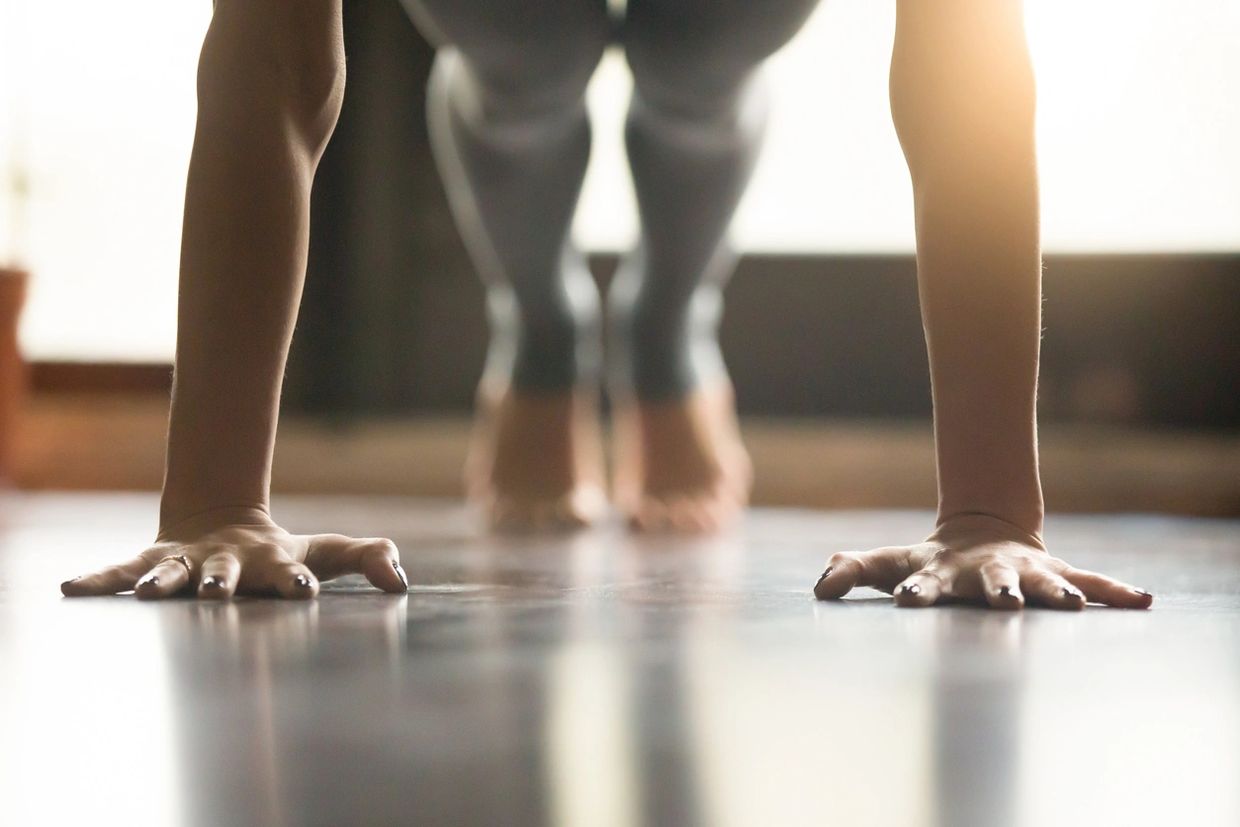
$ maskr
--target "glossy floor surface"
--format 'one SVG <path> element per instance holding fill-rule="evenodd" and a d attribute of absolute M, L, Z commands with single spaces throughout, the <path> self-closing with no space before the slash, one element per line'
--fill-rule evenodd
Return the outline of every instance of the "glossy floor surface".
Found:
<path fill-rule="evenodd" d="M 131 553 L 148 541 L 157 504 L 150 497 L 0 498 L 0 824 L 313 825 L 384 824 L 507 825 L 849 825 L 1240 824 L 1240 523 L 1140 517 L 1052 518 L 1047 537 L 1058 555 L 1147 587 L 1158 595 L 1154 610 L 1000 614 L 965 607 L 899 611 L 875 591 L 835 604 L 816 603 L 808 591 L 830 551 L 921 539 L 928 514 L 754 512 L 736 534 L 711 541 L 634 540 L 614 526 L 562 540 L 492 540 L 478 535 L 469 514 L 456 506 L 385 500 L 289 500 L 277 512 L 292 529 L 392 535 L 415 586 L 407 596 L 389 597 L 351 580 L 330 584 L 315 602 L 139 603 L 129 596 L 68 600 L 58 596 L 59 580 Z"/>

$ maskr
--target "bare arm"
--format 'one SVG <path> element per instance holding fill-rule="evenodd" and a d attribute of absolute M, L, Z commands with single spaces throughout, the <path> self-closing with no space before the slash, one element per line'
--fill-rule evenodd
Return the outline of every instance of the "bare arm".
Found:
<path fill-rule="evenodd" d="M 906 2 L 901 3 L 891 74 L 892 112 L 910 168 L 914 190 L 919 288 L 931 370 L 939 477 L 939 523 L 961 514 L 985 514 L 1007 521 L 1036 537 L 1042 530 L 1043 505 L 1036 449 L 1035 401 L 1040 339 L 1041 273 L 1034 123 L 1034 78 L 1023 36 L 1020 2 Z"/>
<path fill-rule="evenodd" d="M 305 274 L 308 242 L 310 190 L 318 161 L 337 121 L 343 93 L 344 69 L 340 0 L 218 0 L 199 65 L 199 116 L 187 186 L 181 267 L 176 367 L 159 535 L 155 544 L 133 560 L 63 584 L 66 595 L 113 593 L 135 587 L 139 597 L 164 597 L 196 585 L 203 597 L 227 597 L 237 590 L 307 598 L 317 593 L 319 579 L 363 569 L 375 584 L 389 591 L 404 591 L 404 577 L 392 542 L 380 539 L 355 540 L 337 535 L 290 535 L 272 521 L 269 511 L 269 487 L 282 379 Z"/>
<path fill-rule="evenodd" d="M 1041 320 L 1041 274 L 1032 69 L 1024 36 L 1021 0 L 900 0 L 891 74 L 892 113 L 912 178 L 916 221 L 918 282 L 930 364 L 939 488 L 936 530 L 922 543 L 834 555 L 814 590 L 818 598 L 839 598 L 859 584 L 893 592 L 900 606 L 927 606 L 945 600 L 979 601 L 1000 609 L 1018 609 L 1028 601 L 1060 609 L 1081 609 L 1087 600 L 1134 608 L 1149 607 L 1151 595 L 1105 576 L 1075 568 L 1047 553 L 1042 539 L 1043 501 L 1038 469 L 1036 399 Z"/>
<path fill-rule="evenodd" d="M 266 511 L 282 377 L 304 279 L 308 246 L 310 189 L 319 158 L 334 127 L 343 94 L 344 65 L 339 33 L 339 4 L 316 3 L 316 13 L 331 17 L 306 33 L 323 42 L 295 44 L 292 37 L 275 38 L 279 71 L 263 71 L 238 52 L 263 53 L 266 26 L 288 27 L 297 17 L 256 14 L 234 2 L 219 5 L 204 45 L 199 72 L 199 116 L 187 187 L 180 283 L 176 372 L 161 523 L 165 529 L 201 511 L 227 505 Z"/>

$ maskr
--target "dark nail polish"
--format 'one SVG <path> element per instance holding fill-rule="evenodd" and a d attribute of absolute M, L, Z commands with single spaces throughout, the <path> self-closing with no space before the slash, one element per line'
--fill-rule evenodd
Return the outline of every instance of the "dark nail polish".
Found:
<path fill-rule="evenodd" d="M 816 582 L 815 587 L 823 582 L 833 571 L 833 567 L 828 567 L 820 576 Z"/>
<path fill-rule="evenodd" d="M 81 576 L 77 576 L 72 578 L 61 583 L 61 588 L 62 588 L 81 579 Z"/>
<path fill-rule="evenodd" d="M 297 574 L 294 579 L 294 584 L 301 589 L 307 589 L 311 587 L 311 580 L 303 574 Z"/>
<path fill-rule="evenodd" d="M 1062 592 L 1064 598 L 1068 599 L 1085 600 L 1081 593 L 1065 588 Z"/>
<path fill-rule="evenodd" d="M 221 578 L 214 576 L 209 576 L 202 579 L 201 584 L 202 587 L 211 589 L 222 588 L 224 584 Z"/>
<path fill-rule="evenodd" d="M 1138 588 L 1134 588 L 1133 591 L 1137 594 L 1141 596 L 1147 596 L 1145 597 L 1151 596 L 1151 593 L 1144 589 Z"/>
<path fill-rule="evenodd" d="M 920 594 L 921 590 L 920 586 L 917 584 L 908 584 L 900 587 L 900 593 L 904 595 L 909 595 L 914 596 Z"/>
<path fill-rule="evenodd" d="M 1006 598 L 1012 596 L 1012 591 L 1010 586 L 1005 585 L 998 588 L 998 592 L 999 596 Z"/>
<path fill-rule="evenodd" d="M 159 582 L 160 582 L 158 576 L 149 576 L 138 581 L 137 586 L 141 587 L 144 586 L 158 586 Z"/>
<path fill-rule="evenodd" d="M 398 561 L 393 561 L 392 565 L 396 573 L 397 574 L 406 590 L 408 590 L 409 586 L 407 575 L 401 566 Z"/>

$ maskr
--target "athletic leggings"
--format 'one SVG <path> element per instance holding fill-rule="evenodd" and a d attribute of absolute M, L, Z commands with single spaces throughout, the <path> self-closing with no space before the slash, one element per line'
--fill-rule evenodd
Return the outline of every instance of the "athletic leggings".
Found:
<path fill-rule="evenodd" d="M 526 392 L 560 391 L 598 378 L 602 363 L 597 292 L 569 233 L 590 151 L 590 126 L 584 103 L 585 88 L 609 42 L 622 44 L 635 82 L 624 131 L 642 232 L 637 249 L 625 257 L 607 298 L 610 339 L 608 377 L 612 390 L 650 400 L 679 398 L 703 384 L 726 379 L 715 335 L 722 305 L 721 291 L 736 262 L 726 240 L 728 226 L 753 170 L 766 120 L 766 98 L 759 68 L 801 28 L 817 0 L 629 0 L 622 20 L 612 20 L 604 0 L 404 0 L 413 19 L 440 48 L 431 77 L 428 110 L 434 151 L 460 229 L 486 285 L 493 339 L 486 374 Z"/>

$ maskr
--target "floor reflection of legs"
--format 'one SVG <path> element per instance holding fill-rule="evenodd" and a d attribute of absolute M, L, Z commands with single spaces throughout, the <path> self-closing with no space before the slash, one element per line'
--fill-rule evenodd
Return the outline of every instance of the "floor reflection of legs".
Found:
<path fill-rule="evenodd" d="M 742 0 L 694 0 L 671 3 L 658 0 L 629 0 L 624 41 L 635 84 L 626 129 L 627 146 L 640 213 L 642 234 L 639 250 L 624 263 L 609 296 L 609 313 L 615 334 L 611 385 L 617 406 L 617 498 L 637 528 L 707 530 L 721 526 L 745 504 L 750 483 L 750 466 L 739 437 L 731 388 L 715 336 L 722 307 L 721 291 L 735 261 L 724 237 L 757 158 L 766 119 L 766 99 L 759 66 L 798 30 L 815 5 L 814 0 L 782 0 L 758 4 Z"/>

